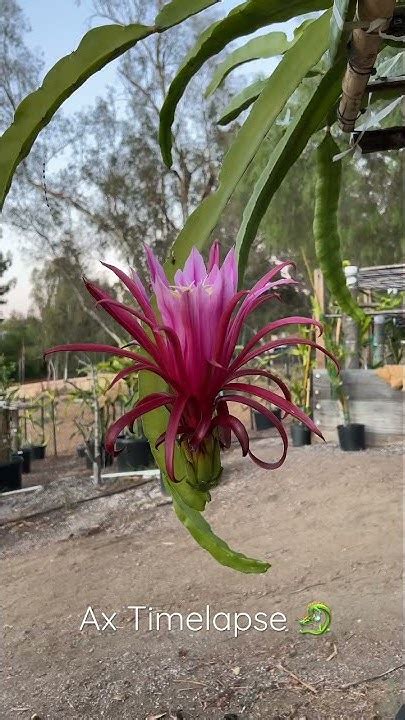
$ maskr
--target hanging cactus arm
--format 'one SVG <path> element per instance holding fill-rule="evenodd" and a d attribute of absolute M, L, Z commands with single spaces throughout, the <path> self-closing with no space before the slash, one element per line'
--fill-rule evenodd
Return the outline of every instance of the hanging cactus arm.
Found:
<path fill-rule="evenodd" d="M 243 573 L 256 574 L 265 573 L 271 566 L 269 563 L 248 557 L 241 553 L 233 550 L 227 545 L 227 543 L 214 534 L 210 526 L 201 514 L 197 511 L 189 507 L 184 501 L 178 491 L 179 488 L 171 486 L 166 481 L 166 486 L 173 496 L 173 503 L 175 512 L 178 518 L 192 536 L 201 547 L 208 552 L 221 564 Z"/>
<path fill-rule="evenodd" d="M 291 0 L 287 3 L 283 0 L 249 0 L 233 9 L 226 17 L 214 23 L 203 32 L 187 55 L 170 86 L 160 114 L 159 140 L 163 159 L 169 168 L 172 163 L 172 130 L 176 109 L 189 83 L 204 64 L 208 60 L 216 55 L 235 39 L 251 34 L 261 28 L 271 24 L 286 21 L 296 16 L 311 12 L 325 10 L 331 6 L 331 0 Z"/>
<path fill-rule="evenodd" d="M 246 204 L 236 241 L 236 251 L 238 259 L 239 280 L 241 284 L 247 265 L 250 249 L 255 238 L 261 221 L 276 191 L 280 186 L 289 169 L 297 160 L 313 134 L 326 122 L 326 118 L 331 109 L 335 107 L 341 91 L 341 78 L 345 63 L 341 61 L 328 71 L 320 81 L 305 105 L 297 110 L 296 116 L 287 128 L 284 134 L 273 150 L 267 164 L 256 182 L 251 196 Z"/>
<path fill-rule="evenodd" d="M 333 158 L 339 153 L 339 148 L 328 129 L 317 150 L 317 175 L 315 191 L 315 203 L 313 229 L 316 255 L 319 267 L 324 275 L 326 285 L 333 298 L 337 301 L 343 313 L 347 314 L 364 329 L 368 326 L 368 318 L 355 301 L 346 284 L 340 248 L 340 237 L 338 227 L 338 213 L 342 168 L 340 159 L 334 162 Z"/>
<path fill-rule="evenodd" d="M 155 18 L 155 25 L 159 32 L 163 31 L 176 25 L 210 7 L 221 1 L 219 0 L 190 0 L 186 3 L 182 0 L 172 0 L 165 5 L 164 5 Z"/>
<path fill-rule="evenodd" d="M 174 264 L 171 259 L 164 265 L 169 278 L 173 277 L 176 269 L 184 263 L 192 246 L 203 249 L 206 245 L 219 220 L 221 215 L 239 182 L 255 157 L 263 141 L 290 97 L 307 73 L 320 59 L 328 47 L 330 12 L 326 12 L 315 21 L 307 25 L 297 40 L 285 54 L 274 72 L 266 82 L 265 86 L 245 122 L 238 132 L 225 157 L 220 171 L 218 187 L 191 213 L 173 246 Z"/>

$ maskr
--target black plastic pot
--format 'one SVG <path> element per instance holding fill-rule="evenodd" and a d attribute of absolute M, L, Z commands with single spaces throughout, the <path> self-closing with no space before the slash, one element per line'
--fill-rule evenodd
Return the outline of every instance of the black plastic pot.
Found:
<path fill-rule="evenodd" d="M 46 444 L 40 444 L 38 445 L 32 445 L 31 448 L 31 454 L 32 460 L 41 460 L 45 459 L 46 451 Z"/>
<path fill-rule="evenodd" d="M 31 447 L 23 447 L 21 451 L 19 452 L 22 452 L 23 461 L 22 468 L 22 472 L 23 474 L 27 474 L 31 472 L 32 449 Z"/>
<path fill-rule="evenodd" d="M 274 427 L 274 423 L 266 416 L 254 410 L 253 412 L 255 420 L 255 425 L 257 430 L 263 430 L 268 429 Z M 280 421 L 281 418 L 281 409 L 276 409 L 271 411 Z"/>
<path fill-rule="evenodd" d="M 22 456 L 16 454 L 9 463 L 0 463 L 0 492 L 7 492 L 20 489 L 22 486 L 22 468 L 23 460 Z"/>
<path fill-rule="evenodd" d="M 116 444 L 116 449 L 121 451 L 116 459 L 117 461 L 118 471 L 123 472 L 147 468 L 154 464 L 154 459 L 148 442 L 146 438 L 125 437 L 118 437 Z"/>
<path fill-rule="evenodd" d="M 311 432 L 304 424 L 292 422 L 290 432 L 291 430 L 292 443 L 294 447 L 298 447 L 312 444 L 311 443 Z"/>
<path fill-rule="evenodd" d="M 366 446 L 365 439 L 365 425 L 363 424 L 352 423 L 345 425 L 338 425 L 338 431 L 339 441 L 341 449 L 345 451 L 356 451 L 365 450 Z"/>
<path fill-rule="evenodd" d="M 86 442 L 87 448 L 87 452 L 85 446 L 79 446 L 78 451 L 80 447 L 81 457 L 85 457 L 86 463 L 87 468 L 91 469 L 93 464 L 94 448 L 94 440 L 89 440 L 91 441 Z M 105 468 L 111 466 L 113 463 L 113 458 L 110 454 L 106 452 L 105 448 L 104 443 L 101 443 L 99 449 L 101 460 L 101 467 Z"/>
<path fill-rule="evenodd" d="M 76 450 L 77 456 L 80 458 L 85 458 L 86 456 L 86 446 L 83 444 L 78 446 L 77 445 Z"/>

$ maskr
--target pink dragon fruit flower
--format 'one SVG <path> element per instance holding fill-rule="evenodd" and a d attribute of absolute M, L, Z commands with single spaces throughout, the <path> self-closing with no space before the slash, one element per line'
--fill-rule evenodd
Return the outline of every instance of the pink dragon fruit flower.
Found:
<path fill-rule="evenodd" d="M 116 440 L 122 430 L 147 413 L 161 407 L 166 407 L 170 413 L 166 432 L 158 438 L 156 445 L 165 443 L 165 464 L 168 477 L 176 483 L 174 460 L 176 443 L 180 444 L 189 461 L 197 466 L 208 460 L 208 475 L 212 472 L 213 465 L 209 459 L 215 454 L 215 446 L 230 447 L 232 432 L 241 445 L 243 456 L 248 456 L 262 468 L 276 469 L 285 461 L 288 445 L 288 438 L 283 423 L 262 401 L 268 402 L 300 421 L 318 436 L 323 437 L 312 419 L 291 401 L 289 389 L 280 378 L 268 371 L 250 367 L 251 361 L 282 346 L 306 344 L 328 353 L 314 341 L 297 336 L 264 341 L 265 336 L 292 325 L 316 326 L 322 331 L 321 323 L 311 318 L 298 316 L 283 318 L 267 324 L 236 354 L 236 348 L 242 327 L 252 312 L 266 301 L 277 298 L 280 287 L 296 283 L 289 277 L 278 277 L 282 269 L 294 264 L 286 261 L 271 269 L 249 290 L 237 291 L 238 275 L 234 249 L 230 250 L 221 266 L 219 245 L 216 241 L 211 248 L 207 268 L 200 253 L 193 247 L 183 269 L 176 272 L 173 286 L 169 283 L 163 268 L 149 247 L 146 251 L 152 288 L 156 298 L 159 315 L 154 310 L 149 296 L 135 271 L 130 276 L 114 266 L 104 263 L 123 283 L 134 298 L 134 306 L 120 303 L 92 283 L 85 280 L 86 288 L 96 300 L 133 338 L 133 342 L 146 352 L 146 356 L 130 349 L 100 344 L 81 343 L 57 346 L 46 351 L 46 355 L 62 351 L 80 351 L 104 353 L 130 359 L 133 363 L 118 373 L 112 384 L 133 373 L 144 370 L 154 373 L 167 383 L 168 391 L 154 393 L 139 400 L 132 409 L 113 423 L 106 434 L 106 450 L 113 455 Z M 272 463 L 261 460 L 251 452 L 248 433 L 241 420 L 231 413 L 228 406 L 229 402 L 247 406 L 260 412 L 270 419 L 280 434 L 283 446 L 281 457 Z M 247 377 L 260 376 L 272 382 L 279 392 L 248 382 Z M 217 482 L 218 476 L 207 478 L 207 468 L 201 473 L 197 472 L 196 477 L 204 477 L 200 488 L 205 490 Z"/>

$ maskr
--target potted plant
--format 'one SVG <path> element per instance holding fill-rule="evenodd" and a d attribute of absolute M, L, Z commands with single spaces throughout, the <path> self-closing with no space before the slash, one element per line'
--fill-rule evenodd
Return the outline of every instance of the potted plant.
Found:
<path fill-rule="evenodd" d="M 251 410 L 252 423 L 252 427 L 259 431 L 269 429 L 275 427 L 274 423 L 266 416 L 255 410 Z M 266 353 L 266 355 L 256 358 L 255 365 L 259 371 L 261 370 L 268 371 L 272 369 L 275 357 L 274 354 Z M 270 405 L 270 409 L 277 419 L 281 421 L 281 410 Z M 266 383 L 267 387 L 270 388 L 270 382 L 267 378 Z M 242 346 L 237 346 L 237 350 L 241 350 Z"/>
<path fill-rule="evenodd" d="M 293 402 L 308 415 L 311 415 L 310 395 L 311 387 L 310 379 L 311 377 L 311 371 L 314 365 L 313 354 L 311 346 L 303 345 L 299 345 L 291 351 L 291 355 L 297 359 L 292 370 L 292 377 L 290 386 Z M 290 430 L 293 444 L 293 446 L 297 447 L 311 444 L 311 431 L 303 424 L 293 419 Z"/>
<path fill-rule="evenodd" d="M 30 420 L 32 424 L 38 431 L 40 442 L 35 442 L 31 443 L 32 460 L 41 460 L 45 459 L 47 442 L 45 436 L 45 397 L 42 393 L 37 399 L 38 404 L 32 407 L 29 414 Z M 37 415 L 39 409 L 39 420 L 37 420 Z"/>
<path fill-rule="evenodd" d="M 83 443 L 77 447 L 77 455 L 86 459 L 87 468 L 91 468 L 95 463 L 99 468 L 108 466 L 112 464 L 113 458 L 105 452 L 104 443 L 106 430 L 112 419 L 114 402 L 108 394 L 109 379 L 100 375 L 97 368 L 86 364 L 79 373 L 89 380 L 87 386 L 80 385 L 70 380 L 68 381 L 73 389 L 69 393 L 68 397 L 70 401 L 80 406 L 80 415 L 74 419 L 76 430 L 71 436 L 78 434 L 83 438 Z"/>
<path fill-rule="evenodd" d="M 11 387 L 15 366 L 6 362 L 4 356 L 0 356 L 0 492 L 5 492 L 20 489 L 22 484 L 21 471 L 22 473 L 22 457 L 14 455 L 12 451 L 11 430 L 10 405 L 15 394 Z"/>
<path fill-rule="evenodd" d="M 119 453 L 116 459 L 117 467 L 120 472 L 126 472 L 148 468 L 154 465 L 154 460 L 148 440 L 143 434 L 141 421 L 135 422 L 131 432 L 126 428 L 125 432 L 117 439 L 116 446 Z M 110 402 L 121 404 L 121 412 L 126 412 L 138 401 L 138 377 L 137 373 L 132 373 L 123 380 L 119 382 L 106 394 L 110 396 Z M 115 374 L 123 370 L 131 364 L 123 358 L 114 358 L 106 362 L 98 363 L 97 369 L 102 371 Z"/>
<path fill-rule="evenodd" d="M 326 366 L 331 387 L 331 397 L 337 401 L 342 419 L 342 423 L 337 426 L 339 442 L 341 449 L 345 451 L 357 451 L 364 450 L 366 446 L 365 439 L 365 425 L 360 423 L 355 423 L 351 422 L 349 396 L 345 387 L 343 377 L 336 367 L 331 361 L 327 359 Z M 324 323 L 325 346 L 338 360 L 342 367 L 347 353 L 342 344 L 336 342 L 333 337 L 331 328 L 328 323 Z"/>

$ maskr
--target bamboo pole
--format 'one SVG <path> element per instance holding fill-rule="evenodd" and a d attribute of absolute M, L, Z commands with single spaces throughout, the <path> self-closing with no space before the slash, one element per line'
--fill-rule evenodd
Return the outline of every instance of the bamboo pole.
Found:
<path fill-rule="evenodd" d="M 320 320 L 325 313 L 326 303 L 324 278 L 321 269 L 315 269 L 314 274 L 314 280 L 313 284 L 316 303 L 315 304 L 315 311 L 314 313 L 315 319 Z M 326 368 L 326 361 L 325 354 L 320 350 L 316 350 L 316 368 L 321 369 Z M 321 347 L 325 347 L 323 335 L 318 338 L 317 342 Z"/>
<path fill-rule="evenodd" d="M 379 32 L 387 30 L 393 15 L 396 0 L 359 0 L 357 10 L 356 19 L 366 26 L 379 19 L 385 20 L 373 30 L 369 31 L 362 27 L 354 29 L 349 47 L 349 60 L 342 84 L 342 95 L 338 111 L 338 121 L 341 128 L 344 132 L 351 133 L 354 129 L 356 121 L 359 116 L 363 97 L 379 51 L 381 47 L 382 41 Z"/>

